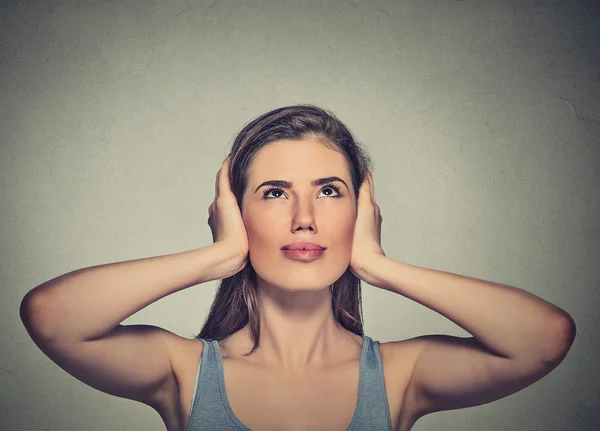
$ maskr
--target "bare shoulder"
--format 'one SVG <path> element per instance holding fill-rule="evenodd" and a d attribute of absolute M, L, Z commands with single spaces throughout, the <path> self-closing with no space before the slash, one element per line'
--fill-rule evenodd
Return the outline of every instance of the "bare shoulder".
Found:
<path fill-rule="evenodd" d="M 405 429 L 406 424 L 413 424 L 420 418 L 422 409 L 421 400 L 415 397 L 414 392 L 409 390 L 414 368 L 418 357 L 426 342 L 423 336 L 414 338 L 380 343 L 380 351 L 383 365 L 386 388 L 390 405 L 390 410 L 393 417 L 394 423 L 399 423 L 398 429 Z"/>
<path fill-rule="evenodd" d="M 193 395 L 195 381 L 194 377 L 201 361 L 203 350 L 203 341 L 193 338 L 187 338 L 171 333 L 166 339 L 166 344 L 171 364 L 172 375 L 168 382 L 164 385 L 157 398 L 155 409 L 163 420 L 168 430 L 183 429 L 190 415 L 190 405 Z"/>
<path fill-rule="evenodd" d="M 380 352 L 384 366 L 387 365 L 389 370 L 395 373 L 410 375 L 413 369 L 417 358 L 426 341 L 422 336 L 408 339 L 395 341 L 383 342 L 380 343 Z"/>
<path fill-rule="evenodd" d="M 176 384 L 173 389 L 169 394 L 169 397 L 181 395 L 173 393 L 175 390 L 184 391 L 190 383 L 190 376 L 195 376 L 197 370 L 200 364 L 204 348 L 203 342 L 199 339 L 176 336 L 169 339 L 167 343 L 170 358 L 172 367 L 173 375 Z"/>
<path fill-rule="evenodd" d="M 182 363 L 189 362 L 189 359 L 200 359 L 203 353 L 204 345 L 201 340 L 193 338 L 187 338 L 176 335 L 168 338 L 167 342 L 167 346 L 174 370 L 178 368 Z"/>
<path fill-rule="evenodd" d="M 179 396 L 179 389 L 190 373 L 195 373 L 195 368 L 199 363 L 202 356 L 203 348 L 202 340 L 186 338 L 173 333 L 168 333 L 165 339 L 165 343 L 171 364 L 172 376 L 169 382 L 165 384 L 159 396 L 158 403 L 161 409 L 169 408 Z"/>

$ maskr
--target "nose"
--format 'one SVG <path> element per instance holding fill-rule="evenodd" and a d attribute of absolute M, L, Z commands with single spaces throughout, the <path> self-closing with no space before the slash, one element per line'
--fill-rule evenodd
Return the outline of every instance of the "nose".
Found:
<path fill-rule="evenodd" d="M 316 227 L 314 213 L 314 209 L 313 205 L 309 202 L 301 201 L 296 201 L 298 202 L 294 210 L 292 221 L 292 231 L 296 231 L 300 228 L 305 230 L 310 229 L 316 232 Z"/>

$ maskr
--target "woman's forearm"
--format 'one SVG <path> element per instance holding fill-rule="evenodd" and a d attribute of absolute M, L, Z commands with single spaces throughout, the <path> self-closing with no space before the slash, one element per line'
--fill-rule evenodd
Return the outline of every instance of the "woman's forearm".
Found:
<path fill-rule="evenodd" d="M 473 335 L 476 339 L 493 352 L 506 358 L 529 360 L 534 359 L 553 360 L 569 347 L 573 337 L 575 328 L 572 318 L 563 310 L 548 302 L 526 291 L 513 287 L 441 271 L 410 265 L 384 256 L 373 261 L 366 269 L 375 286 L 403 295 L 443 315 Z"/>
<path fill-rule="evenodd" d="M 33 333 L 44 339 L 88 340 L 103 336 L 125 319 L 150 304 L 170 294 L 200 283 L 220 278 L 224 278 L 235 272 L 234 267 L 240 258 L 227 247 L 220 243 L 214 243 L 204 247 L 174 254 L 94 266 L 73 271 L 41 284 L 28 293 L 22 303 L 21 313 L 24 323 L 30 327 Z"/>

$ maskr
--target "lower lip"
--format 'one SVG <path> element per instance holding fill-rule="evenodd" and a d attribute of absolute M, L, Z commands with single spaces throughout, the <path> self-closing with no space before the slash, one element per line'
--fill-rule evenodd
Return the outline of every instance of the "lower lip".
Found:
<path fill-rule="evenodd" d="M 324 249 L 318 250 L 286 250 L 282 250 L 285 257 L 296 260 L 305 261 L 311 261 L 322 257 L 324 253 Z"/>

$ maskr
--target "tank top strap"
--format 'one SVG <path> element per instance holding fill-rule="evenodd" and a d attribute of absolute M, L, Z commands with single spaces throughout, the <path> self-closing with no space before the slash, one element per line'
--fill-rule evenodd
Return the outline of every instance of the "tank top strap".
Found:
<path fill-rule="evenodd" d="M 391 418 L 385 385 L 382 360 L 379 347 L 380 341 L 373 341 L 368 335 L 363 335 L 364 345 L 362 351 L 360 378 L 360 383 L 362 387 L 359 391 L 360 400 L 359 405 L 360 410 L 357 415 L 356 421 L 353 421 L 349 431 L 369 429 L 376 430 L 392 430 Z"/>
<path fill-rule="evenodd" d="M 186 427 L 186 431 L 194 431 L 203 429 L 226 430 L 236 430 L 239 428 L 232 423 L 223 401 L 223 397 L 220 376 L 221 364 L 219 363 L 220 353 L 215 350 L 220 348 L 217 340 L 207 340 L 201 339 L 204 345 L 202 356 L 197 372 L 197 381 L 191 409 L 190 419 Z"/>

